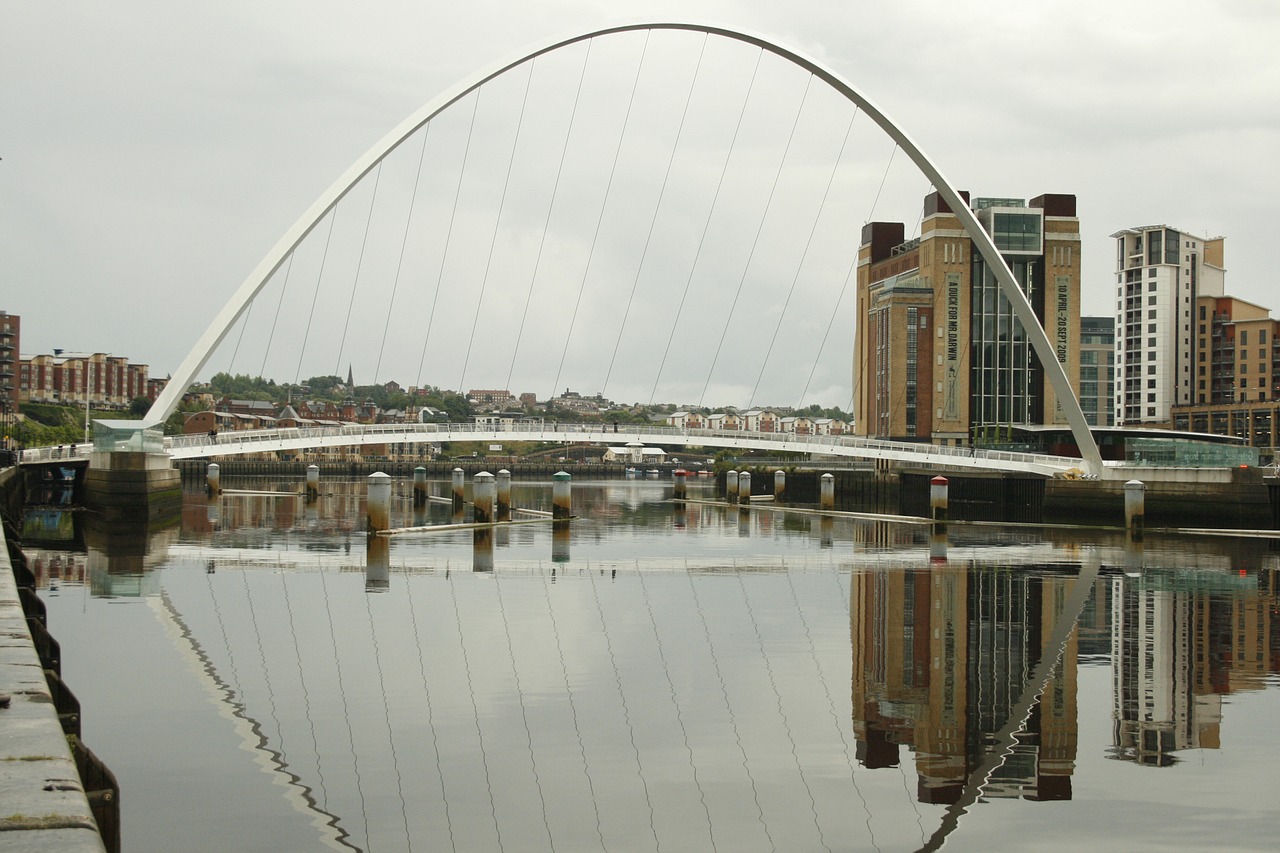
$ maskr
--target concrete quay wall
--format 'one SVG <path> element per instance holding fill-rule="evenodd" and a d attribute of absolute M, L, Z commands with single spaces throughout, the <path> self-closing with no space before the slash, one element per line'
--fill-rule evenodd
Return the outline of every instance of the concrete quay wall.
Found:
<path fill-rule="evenodd" d="M 69 735 L 65 728 L 71 724 L 78 733 L 78 714 L 73 721 L 60 718 L 57 702 L 45 670 L 50 669 L 49 651 L 56 655 L 56 642 L 43 636 L 45 660 L 37 649 L 23 598 L 35 596 L 21 591 L 13 559 L 14 546 L 6 540 L 4 525 L 0 525 L 0 704 L 7 698 L 8 707 L 0 707 L 0 849 L 17 851 L 83 853 L 103 853 L 107 850 L 83 783 L 75 751 L 83 751 L 77 735 Z M 17 467 L 0 470 L 0 493 L 6 517 L 10 519 L 16 491 L 20 507 L 20 476 Z M 55 671 L 53 683 L 60 685 Z M 41 626 L 40 617 L 31 617 Z"/>
<path fill-rule="evenodd" d="M 1072 480 L 1025 475 L 963 472 L 943 472 L 950 484 L 949 510 L 952 520 L 1096 525 L 1107 527 L 1124 526 L 1124 480 Z M 1207 469 L 1192 472 L 1153 468 L 1134 471 L 1134 478 L 1145 482 L 1145 517 L 1147 527 L 1187 527 L 1254 530 L 1280 529 L 1280 479 L 1263 476 L 1261 469 Z M 929 484 L 936 471 L 890 470 L 833 470 L 836 510 L 928 517 L 929 513 Z M 822 471 L 806 466 L 803 470 L 787 469 L 785 503 L 813 504 L 818 502 L 817 484 Z M 749 467 L 753 495 L 771 494 L 775 466 Z M 725 472 L 717 474 L 718 493 L 725 494 Z"/>

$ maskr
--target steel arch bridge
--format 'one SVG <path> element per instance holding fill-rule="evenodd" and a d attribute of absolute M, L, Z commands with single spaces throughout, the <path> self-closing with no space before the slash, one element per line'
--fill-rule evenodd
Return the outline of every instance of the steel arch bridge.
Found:
<path fill-rule="evenodd" d="M 171 414 L 194 379 L 254 299 L 290 255 L 336 205 L 367 175 L 414 133 L 454 103 L 487 82 L 535 58 L 574 44 L 613 34 L 641 31 L 669 30 L 698 32 L 755 46 L 813 74 L 860 109 L 903 150 L 944 199 L 996 277 L 1001 291 L 1010 303 L 1047 375 L 1083 457 L 1070 463 L 1098 475 L 1104 470 L 1100 454 L 1069 380 L 1046 333 L 990 235 L 986 233 L 953 185 L 911 137 L 866 95 L 836 71 L 794 49 L 758 34 L 707 23 L 664 21 L 623 23 L 561 36 L 532 46 L 464 79 L 416 111 L 359 158 L 329 187 L 278 241 L 218 313 L 174 374 L 143 422 L 148 426 L 157 426 Z M 920 457 L 906 448 L 900 452 L 911 458 Z M 848 455 L 871 455 L 867 444 L 861 453 Z M 1029 460 L 1020 470 L 1034 470 Z M 941 456 L 958 455 L 936 450 Z"/>

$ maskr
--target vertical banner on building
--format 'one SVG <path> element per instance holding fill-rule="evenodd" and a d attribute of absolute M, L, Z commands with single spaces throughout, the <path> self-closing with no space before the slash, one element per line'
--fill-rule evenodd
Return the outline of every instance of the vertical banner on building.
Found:
<path fill-rule="evenodd" d="M 945 338 L 943 420 L 956 420 L 960 418 L 958 397 L 959 389 L 960 351 L 960 305 L 961 275 L 957 273 L 947 273 L 946 280 Z"/>
<path fill-rule="evenodd" d="M 1054 323 L 1055 335 L 1054 340 L 1057 359 L 1062 366 L 1066 369 L 1070 350 L 1069 345 L 1069 330 L 1071 277 L 1067 275 L 1056 275 L 1055 280 L 1055 302 Z M 1060 401 L 1055 398 L 1055 421 L 1061 422 L 1065 418 Z"/>

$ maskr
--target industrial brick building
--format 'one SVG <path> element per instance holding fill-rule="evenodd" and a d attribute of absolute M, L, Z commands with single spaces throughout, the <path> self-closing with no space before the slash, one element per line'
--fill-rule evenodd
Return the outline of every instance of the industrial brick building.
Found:
<path fill-rule="evenodd" d="M 935 192 L 925 198 L 919 238 L 907 240 L 903 223 L 871 222 L 863 228 L 858 264 L 854 370 L 855 429 L 858 434 L 881 438 L 961 445 L 970 443 L 979 429 L 1001 425 L 1066 423 L 1043 369 L 997 280 L 945 201 Z M 1080 325 L 1080 236 L 1074 195 L 1048 194 L 1032 199 L 974 198 L 961 194 L 994 240 L 1041 321 L 1074 388 L 1078 388 Z"/>

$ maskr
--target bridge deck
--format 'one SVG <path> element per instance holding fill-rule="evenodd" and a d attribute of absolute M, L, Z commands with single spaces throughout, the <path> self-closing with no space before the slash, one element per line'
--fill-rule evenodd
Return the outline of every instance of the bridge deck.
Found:
<path fill-rule="evenodd" d="M 689 429 L 660 426 L 543 423 L 502 425 L 434 424 L 389 424 L 240 431 L 212 436 L 201 434 L 167 437 L 164 444 L 172 459 L 184 459 L 375 444 L 522 441 L 564 443 L 586 443 L 620 446 L 636 442 L 652 445 L 761 450 L 822 455 L 833 457 L 889 461 L 932 467 L 1053 475 L 1081 466 L 1081 460 L 1074 458 L 867 439 L 858 437 Z M 23 464 L 50 460 L 40 449 L 24 453 Z"/>

